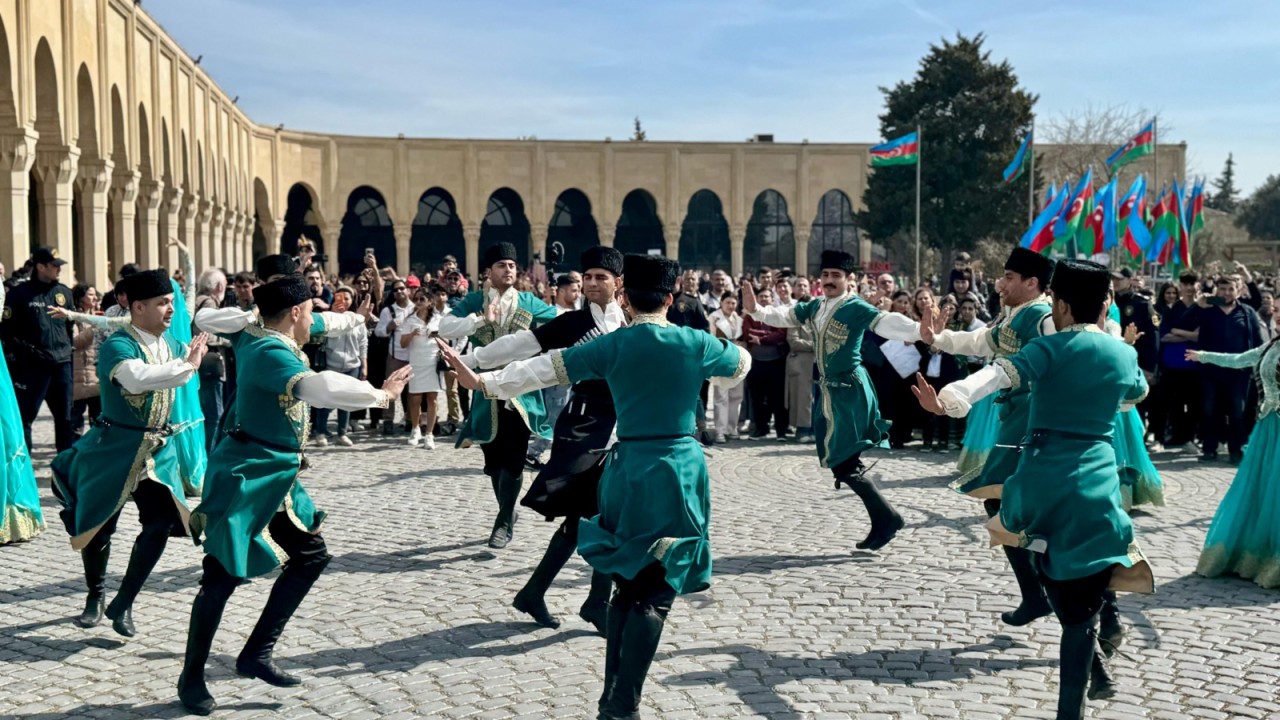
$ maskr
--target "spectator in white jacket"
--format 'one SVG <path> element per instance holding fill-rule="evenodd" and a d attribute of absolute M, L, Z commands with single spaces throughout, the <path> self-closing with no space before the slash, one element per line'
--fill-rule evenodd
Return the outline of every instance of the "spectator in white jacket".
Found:
<path fill-rule="evenodd" d="M 738 421 L 744 396 L 744 384 L 739 384 L 727 391 L 717 386 L 714 403 L 715 443 L 725 443 L 728 439 L 737 437 Z M 743 330 L 743 317 L 736 312 L 738 303 L 736 295 L 728 290 L 721 296 L 719 308 L 708 317 L 713 335 L 737 344 L 745 350 L 747 344 L 742 340 Z"/>
<path fill-rule="evenodd" d="M 338 334 L 326 336 L 322 347 L 326 369 L 344 374 L 359 380 L 367 380 L 368 329 L 363 323 Z M 338 446 L 351 447 L 353 443 L 348 434 L 350 423 L 350 411 L 337 410 L 336 437 L 328 432 L 328 421 L 332 410 L 328 408 L 316 408 L 316 422 L 313 428 L 313 440 L 317 446 L 327 446 L 332 439 Z M 353 305 L 354 293 L 351 288 L 343 286 L 335 291 L 331 308 L 333 312 L 348 312 Z"/>

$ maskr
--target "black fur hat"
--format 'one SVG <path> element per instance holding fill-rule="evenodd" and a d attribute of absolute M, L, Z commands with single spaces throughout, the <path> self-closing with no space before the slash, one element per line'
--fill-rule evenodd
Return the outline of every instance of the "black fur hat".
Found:
<path fill-rule="evenodd" d="M 275 254 L 261 257 L 256 261 L 255 268 L 259 281 L 265 283 L 275 276 L 282 275 L 289 275 L 298 272 L 296 261 L 288 255 L 282 254 Z"/>
<path fill-rule="evenodd" d="M 856 266 L 855 258 L 850 254 L 846 252 L 838 250 L 824 250 L 821 255 L 820 265 L 820 269 L 837 269 L 849 274 L 855 270 Z"/>
<path fill-rule="evenodd" d="M 115 285 L 116 292 L 125 296 L 130 303 L 137 301 L 143 301 L 174 293 L 173 287 L 167 269 L 159 269 L 138 272 L 123 278 Z"/>
<path fill-rule="evenodd" d="M 624 269 L 624 257 L 621 252 L 611 247 L 597 246 L 589 249 L 582 253 L 580 263 L 580 271 L 585 272 L 594 268 L 604 269 L 616 276 L 622 276 Z"/>
<path fill-rule="evenodd" d="M 680 266 L 676 261 L 659 256 L 628 254 L 624 260 L 624 287 L 630 291 L 650 291 L 662 293 L 675 293 L 680 273 Z"/>
<path fill-rule="evenodd" d="M 515 246 L 511 243 L 505 242 L 500 242 L 488 246 L 484 251 L 481 264 L 483 268 L 488 268 L 501 261 L 508 260 L 519 263 Z"/>
<path fill-rule="evenodd" d="M 301 275 L 293 273 L 254 288 L 253 297 L 261 316 L 265 318 L 271 317 L 282 311 L 301 304 L 312 298 L 312 293 Z"/>
<path fill-rule="evenodd" d="M 1017 273 L 1024 278 L 1037 278 L 1042 292 L 1049 287 L 1054 271 L 1054 261 L 1047 257 L 1027 248 L 1015 247 L 1011 253 L 1003 269 Z"/>

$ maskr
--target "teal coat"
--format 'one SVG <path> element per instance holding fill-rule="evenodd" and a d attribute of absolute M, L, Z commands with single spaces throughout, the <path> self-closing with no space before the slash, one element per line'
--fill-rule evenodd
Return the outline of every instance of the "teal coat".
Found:
<path fill-rule="evenodd" d="M 554 307 L 543 302 L 531 293 L 521 291 L 516 309 L 503 326 L 483 324 L 469 338 L 473 346 L 482 347 L 501 337 L 532 328 L 555 319 L 556 311 Z M 460 431 L 456 446 L 464 448 L 476 443 L 485 444 L 492 442 L 497 434 L 497 418 L 502 405 L 500 401 L 483 399 L 476 395 L 472 401 L 470 413 Z M 544 438 L 551 439 L 551 426 L 548 422 L 541 392 L 532 392 L 516 397 L 510 401 L 531 432 Z M 484 315 L 489 303 L 487 293 L 478 290 L 467 295 L 451 312 L 452 316 L 467 317 L 473 314 Z"/>
<path fill-rule="evenodd" d="M 1003 482 L 1016 470 L 1019 456 L 1018 445 L 1026 436 L 1029 404 L 1029 390 L 1025 388 L 1003 390 L 996 396 L 997 414 L 997 431 L 995 443 L 982 467 L 960 478 L 952 487 L 959 491 L 981 499 L 1001 498 Z M 1025 345 L 1042 336 L 1043 321 L 1051 315 L 1051 305 L 1044 299 L 1039 299 L 1014 309 L 991 325 L 988 340 L 996 358 L 1009 357 L 1019 352 Z"/>
<path fill-rule="evenodd" d="M 810 329 L 814 338 L 814 357 L 818 372 L 813 418 L 818 455 L 823 468 L 833 468 L 854 455 L 883 444 L 887 436 L 888 424 L 881 419 L 876 392 L 862 363 L 861 348 L 865 331 L 872 330 L 884 314 L 860 297 L 851 295 L 844 299 L 823 327 L 818 327 L 817 321 L 822 299 L 818 298 L 796 304 L 793 309 L 796 323 Z"/>
<path fill-rule="evenodd" d="M 190 519 L 194 537 L 233 577 L 252 577 L 268 573 L 288 558 L 266 529 L 281 507 L 293 524 L 302 531 L 317 534 L 326 513 L 316 507 L 298 478 L 303 462 L 301 449 L 310 429 L 310 407 L 292 394 L 298 381 L 313 374 L 306 357 L 291 337 L 252 324 L 244 330 L 227 336 L 236 352 L 237 390 L 234 407 L 235 423 L 210 456 L 202 502 Z M 323 332 L 324 322 L 318 313 L 313 318 L 312 333 Z"/>
<path fill-rule="evenodd" d="M 96 366 L 104 426 L 95 425 L 72 447 L 58 454 L 53 463 L 54 489 L 65 507 L 60 513 L 75 549 L 84 548 L 105 522 L 121 509 L 140 480 L 154 480 L 170 490 L 185 530 L 188 514 L 177 450 L 172 441 L 171 413 L 175 402 L 176 389 L 149 391 L 134 395 L 126 393 L 114 379 L 117 367 L 126 360 L 138 359 L 152 365 L 159 362 L 141 342 L 135 329 L 130 324 L 113 334 L 99 348 Z M 188 350 L 167 330 L 161 339 L 168 343 L 172 358 L 183 358 Z"/>
<path fill-rule="evenodd" d="M 551 358 L 561 385 L 602 378 L 608 383 L 617 410 L 617 442 L 607 460 L 599 486 L 599 515 L 580 521 L 578 552 L 597 570 L 631 579 L 655 561 L 664 565 L 667 582 L 681 595 L 709 588 L 712 564 L 708 530 L 710 515 L 709 485 L 703 448 L 694 438 L 699 395 L 703 381 L 713 377 L 743 378 L 749 362 L 746 352 L 705 332 L 668 324 L 664 315 L 640 315 L 630 326 L 564 351 L 553 351 Z"/>
<path fill-rule="evenodd" d="M 1035 339 L 1013 356 L 995 360 L 1012 381 L 1011 391 L 1028 393 L 1028 433 L 1014 473 L 1004 483 L 999 519 L 1005 528 L 1019 537 L 1020 545 L 1044 552 L 1043 571 L 1054 580 L 1071 580 L 1093 575 L 1111 566 L 1118 566 L 1113 588 L 1149 592 L 1153 584 L 1149 568 L 1136 543 L 1133 525 L 1123 508 L 1115 455 L 1111 441 L 1116 413 L 1122 402 L 1135 403 L 1147 395 L 1147 384 L 1133 348 L 1093 325 L 1076 325 L 1055 334 Z"/>

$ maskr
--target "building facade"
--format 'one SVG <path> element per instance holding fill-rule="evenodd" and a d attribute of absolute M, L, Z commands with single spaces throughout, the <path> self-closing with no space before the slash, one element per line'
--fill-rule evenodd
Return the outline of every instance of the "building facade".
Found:
<path fill-rule="evenodd" d="M 366 249 L 403 273 L 416 266 L 432 268 L 449 253 L 474 275 L 483 246 L 512 240 L 526 262 L 555 248 L 572 264 L 582 249 L 598 242 L 632 252 L 662 252 L 691 267 L 748 270 L 764 266 L 812 269 L 822 249 L 843 248 L 868 263 L 877 259 L 876 249 L 856 228 L 854 216 L 868 177 L 868 144 L 521 141 L 387 138 L 329 135 L 255 124 L 138 3 L 128 0 L 0 0 L 0 261 L 12 272 L 38 244 L 56 247 L 79 280 L 107 286 L 124 263 L 176 267 L 172 238 L 192 247 L 199 268 L 250 269 L 255 254 L 294 249 L 303 235 L 320 245 L 330 271 L 358 268 Z M 1182 177 L 1185 147 L 1161 146 L 1161 177 Z"/>

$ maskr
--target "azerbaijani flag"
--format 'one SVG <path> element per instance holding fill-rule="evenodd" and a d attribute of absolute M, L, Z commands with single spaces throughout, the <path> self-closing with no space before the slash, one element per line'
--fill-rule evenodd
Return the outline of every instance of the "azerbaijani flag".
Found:
<path fill-rule="evenodd" d="M 1178 240 L 1175 254 L 1173 259 L 1176 266 L 1191 268 L 1191 253 L 1188 215 L 1189 205 L 1185 199 L 1183 189 L 1178 188 L 1175 180 L 1174 190 L 1176 212 L 1174 216 L 1177 223 L 1176 236 Z"/>
<path fill-rule="evenodd" d="M 1204 206 L 1204 198 L 1203 194 L 1204 186 L 1204 181 L 1202 177 L 1195 185 L 1192 191 L 1190 200 L 1188 224 L 1189 230 L 1189 234 L 1193 235 L 1203 229 L 1205 224 L 1203 212 Z"/>
<path fill-rule="evenodd" d="M 1141 130 L 1124 145 L 1118 148 L 1106 161 L 1108 172 L 1113 174 L 1125 165 L 1139 158 L 1154 152 L 1154 119 Z"/>
<path fill-rule="evenodd" d="M 1173 250 L 1179 239 L 1178 203 L 1176 199 L 1178 192 L 1176 181 L 1167 194 L 1163 188 L 1160 203 L 1152 210 L 1152 225 L 1153 239 L 1148 252 L 1148 260 L 1161 265 L 1169 264 L 1173 258 Z"/>
<path fill-rule="evenodd" d="M 1006 184 L 1010 183 L 1018 179 L 1022 175 L 1027 158 L 1035 152 L 1032 145 L 1033 139 L 1033 132 L 1028 132 L 1013 159 L 1003 172 L 1003 179 Z"/>
<path fill-rule="evenodd" d="M 1124 199 L 1119 205 L 1117 212 L 1117 235 L 1122 241 L 1132 260 L 1140 260 L 1151 240 L 1151 234 L 1144 221 L 1145 208 L 1146 182 L 1144 176 L 1139 175 L 1134 181 Z"/>
<path fill-rule="evenodd" d="M 1076 243 L 1074 251 L 1078 252 L 1087 247 L 1086 243 L 1085 222 L 1093 212 L 1095 194 L 1092 175 L 1092 168 L 1090 168 L 1077 186 L 1066 216 L 1066 225 L 1070 232 L 1069 238 L 1074 238 Z"/>
<path fill-rule="evenodd" d="M 1035 219 L 1031 226 L 1021 239 L 1020 246 L 1043 254 L 1055 244 L 1055 234 L 1054 229 L 1070 194 L 1070 186 L 1065 184 L 1062 190 L 1052 199 Z"/>
<path fill-rule="evenodd" d="M 1117 244 L 1116 203 L 1117 180 L 1113 177 L 1097 194 L 1095 204 L 1084 223 L 1084 242 L 1080 245 L 1081 250 L 1086 250 L 1092 254 L 1099 254 L 1108 251 Z"/>
<path fill-rule="evenodd" d="M 878 167 L 898 165 L 913 165 L 917 163 L 919 158 L 919 144 L 917 132 L 913 132 L 893 140 L 870 148 L 871 167 Z"/>
<path fill-rule="evenodd" d="M 1051 181 L 1047 189 L 1041 208 L 1047 207 L 1053 200 L 1056 196 L 1058 191 L 1055 183 Z"/>

